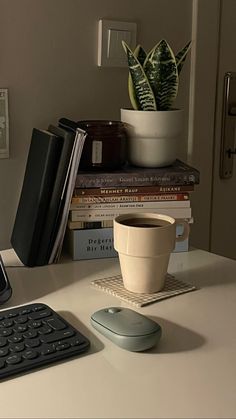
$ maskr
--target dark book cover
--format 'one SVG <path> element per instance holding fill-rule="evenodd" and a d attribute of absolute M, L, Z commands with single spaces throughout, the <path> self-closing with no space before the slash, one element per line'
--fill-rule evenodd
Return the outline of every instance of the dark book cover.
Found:
<path fill-rule="evenodd" d="M 64 200 L 66 188 L 66 182 L 68 178 L 68 170 L 73 148 L 75 136 L 73 132 L 56 126 L 50 125 L 48 131 L 63 138 L 63 144 L 54 186 L 48 208 L 40 243 L 36 260 L 36 265 L 43 265 L 48 263 L 57 232 Z"/>
<path fill-rule="evenodd" d="M 191 185 L 198 184 L 200 180 L 200 174 L 198 170 L 177 159 L 171 166 L 156 168 L 145 168 L 130 166 L 124 166 L 122 169 L 109 172 L 105 171 L 94 172 L 90 171 L 79 171 L 76 180 L 76 188 L 96 188 L 134 186 L 162 186 Z"/>
<path fill-rule="evenodd" d="M 36 259 L 43 230 L 47 212 L 56 176 L 62 148 L 63 139 L 47 131 L 41 130 L 34 128 L 32 134 L 31 142 L 28 155 L 22 188 L 11 239 L 12 245 L 16 253 L 24 265 L 29 266 L 35 266 Z"/>

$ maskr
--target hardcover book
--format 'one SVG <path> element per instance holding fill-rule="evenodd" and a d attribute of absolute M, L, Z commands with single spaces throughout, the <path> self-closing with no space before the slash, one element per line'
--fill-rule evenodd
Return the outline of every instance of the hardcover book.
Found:
<path fill-rule="evenodd" d="M 63 138 L 63 144 L 61 153 L 56 177 L 51 197 L 48 208 L 43 231 L 36 259 L 36 265 L 43 265 L 48 263 L 51 251 L 55 240 L 55 236 L 57 231 L 64 200 L 66 187 L 66 182 L 68 175 L 68 170 L 74 142 L 75 137 L 75 133 L 61 128 L 50 125 L 48 131 L 52 133 Z"/>
<path fill-rule="evenodd" d="M 15 219 L 11 240 L 12 245 L 17 255 L 24 265 L 31 266 L 35 265 L 50 200 L 52 194 L 62 148 L 63 139 L 48 131 L 41 130 L 34 128 L 32 134 L 31 142 L 27 160 L 22 189 Z"/>
<path fill-rule="evenodd" d="M 106 171 L 94 172 L 79 171 L 76 180 L 76 188 L 100 188 L 109 187 L 132 186 L 166 186 L 189 185 L 199 184 L 200 178 L 200 174 L 198 170 L 177 159 L 172 165 L 158 168 L 142 168 L 130 166 L 126 166 L 122 169 L 110 172 Z"/>

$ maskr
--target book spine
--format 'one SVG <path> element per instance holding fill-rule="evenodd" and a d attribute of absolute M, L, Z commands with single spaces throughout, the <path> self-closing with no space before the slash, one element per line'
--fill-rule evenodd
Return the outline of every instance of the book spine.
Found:
<path fill-rule="evenodd" d="M 132 187 L 106 188 L 81 188 L 75 187 L 73 197 L 86 196 L 95 196 L 100 197 L 113 196 L 146 194 L 150 195 L 165 194 L 186 193 L 194 191 L 194 185 L 171 185 L 169 186 L 142 186 Z"/>
<path fill-rule="evenodd" d="M 126 168 L 122 171 L 104 172 L 97 172 L 96 174 L 89 172 L 79 172 L 76 179 L 76 187 L 82 188 L 101 187 L 105 187 L 136 186 L 145 186 L 150 185 L 157 186 L 184 185 L 199 184 L 199 172 L 195 169 L 181 162 L 179 162 L 174 166 L 166 168 L 142 168 L 144 169 L 136 168 Z"/>
<path fill-rule="evenodd" d="M 134 209 L 141 208 L 145 209 L 178 208 L 185 208 L 190 207 L 190 200 L 180 201 L 157 201 L 139 202 L 111 203 L 107 203 L 95 204 L 97 203 L 89 204 L 70 204 L 70 210 L 104 210 L 109 209 L 107 210 L 114 209 Z"/>
<path fill-rule="evenodd" d="M 70 230 L 83 229 L 95 229 L 102 228 L 113 227 L 113 220 L 106 220 L 93 222 L 89 222 L 77 221 L 73 222 L 69 220 L 68 221 L 68 225 L 67 225 Z"/>
<path fill-rule="evenodd" d="M 69 169 L 68 170 L 73 147 L 75 134 L 66 131 L 54 126 L 50 125 L 49 127 L 49 131 L 58 136 L 63 142 L 62 149 L 55 181 L 54 186 L 49 205 L 47 212 L 47 216 L 45 220 L 44 227 L 36 260 L 36 265 L 42 265 L 47 264 L 50 256 L 51 249 L 52 249 L 63 204 L 63 197 L 65 193 L 65 187 Z"/>
<path fill-rule="evenodd" d="M 128 195 L 106 196 L 76 196 L 72 197 L 71 203 L 72 205 L 83 204 L 103 203 L 124 202 L 139 202 L 158 201 L 156 202 L 163 201 L 176 201 L 189 200 L 190 196 L 189 193 L 178 193 L 174 194 L 169 194 L 137 195 Z"/>
<path fill-rule="evenodd" d="M 110 220 L 120 215 L 126 214 L 131 212 L 130 209 L 119 209 L 115 210 L 76 210 L 70 211 L 70 216 L 69 214 L 70 221 L 91 221 Z M 191 207 L 187 208 L 166 208 L 147 210 L 149 212 L 156 213 L 160 213 L 171 216 L 171 217 L 180 219 L 187 218 L 191 218 Z M 136 208 L 133 212 L 140 212 L 142 213 L 147 212 L 146 208 Z"/>

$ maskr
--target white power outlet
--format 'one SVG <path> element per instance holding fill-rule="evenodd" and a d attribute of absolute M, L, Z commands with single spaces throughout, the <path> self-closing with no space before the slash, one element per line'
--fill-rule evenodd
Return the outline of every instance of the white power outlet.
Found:
<path fill-rule="evenodd" d="M 8 89 L 2 88 L 0 88 L 0 158 L 9 158 L 9 125 L 8 106 Z"/>

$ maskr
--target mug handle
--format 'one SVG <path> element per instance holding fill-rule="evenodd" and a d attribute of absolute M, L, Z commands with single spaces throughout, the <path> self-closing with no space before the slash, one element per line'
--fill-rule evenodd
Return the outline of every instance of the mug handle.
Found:
<path fill-rule="evenodd" d="M 176 242 L 180 242 L 185 240 L 189 237 L 190 227 L 188 221 L 187 221 L 184 219 L 176 219 L 176 225 L 183 225 L 184 229 L 182 234 L 177 236 L 176 238 Z"/>

